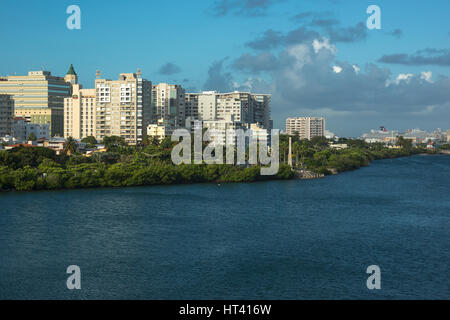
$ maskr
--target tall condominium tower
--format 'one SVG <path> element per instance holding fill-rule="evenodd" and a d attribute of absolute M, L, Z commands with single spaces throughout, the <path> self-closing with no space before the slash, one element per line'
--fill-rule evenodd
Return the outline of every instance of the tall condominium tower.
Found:
<path fill-rule="evenodd" d="M 12 129 L 14 110 L 14 101 L 11 95 L 0 94 L 0 137 L 3 137 L 7 135 L 12 135 Z"/>
<path fill-rule="evenodd" d="M 298 135 L 302 139 L 306 139 L 310 140 L 314 137 L 319 136 L 324 136 L 325 128 L 325 119 L 318 117 L 298 117 L 296 118 L 288 118 L 286 121 L 286 130 L 288 135 Z"/>
<path fill-rule="evenodd" d="M 50 71 L 30 71 L 27 76 L 9 76 L 0 80 L 0 93 L 12 95 L 14 99 L 15 116 L 25 118 L 32 123 L 41 124 L 50 124 L 51 135 L 63 135 L 63 122 L 64 98 L 70 96 L 71 84 L 61 77 L 52 76 Z"/>
<path fill-rule="evenodd" d="M 228 116 L 233 116 L 234 121 L 249 125 L 252 123 L 258 123 L 263 127 L 267 129 L 271 129 L 271 95 L 265 94 L 254 94 L 243 92 L 219 93 L 212 91 L 200 93 L 187 93 L 186 105 L 189 105 L 189 112 L 190 116 L 200 120 L 209 120 L 224 119 Z"/>
<path fill-rule="evenodd" d="M 189 118 L 194 119 L 198 119 L 198 94 L 194 93 L 186 93 L 185 96 L 185 111 L 186 119 Z"/>
<path fill-rule="evenodd" d="M 152 103 L 151 99 L 152 95 L 152 82 L 142 78 L 142 73 L 138 70 L 137 74 L 129 73 L 124 73 L 120 75 L 118 80 L 97 79 L 95 82 L 96 102 L 96 138 L 100 141 L 106 136 L 118 136 L 124 138 L 127 143 L 132 144 L 137 144 L 142 143 L 146 135 L 146 129 L 152 118 Z M 100 77 L 99 71 L 97 76 Z"/>
<path fill-rule="evenodd" d="M 186 117 L 186 112 L 185 105 L 186 101 L 185 94 L 185 90 L 179 85 L 172 85 L 164 83 L 161 83 L 157 85 L 153 85 L 152 94 L 152 102 L 153 124 L 162 119 L 167 124 L 175 127 L 184 126 Z"/>
<path fill-rule="evenodd" d="M 82 85 L 76 84 L 72 85 L 72 96 L 69 98 L 65 98 L 64 103 L 64 137 L 66 138 L 71 137 L 75 139 L 81 139 L 90 136 L 96 136 L 96 89 L 82 89 Z"/>

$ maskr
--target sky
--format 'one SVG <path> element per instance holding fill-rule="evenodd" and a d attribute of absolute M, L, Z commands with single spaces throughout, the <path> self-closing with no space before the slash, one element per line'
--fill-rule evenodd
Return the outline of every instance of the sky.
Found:
<path fill-rule="evenodd" d="M 93 87 L 96 70 L 100 70 L 103 78 L 116 79 L 120 73 L 131 73 L 141 69 L 145 78 L 155 83 L 162 82 L 180 84 L 189 92 L 199 92 L 204 90 L 229 91 L 238 90 L 272 94 L 272 117 L 276 128 L 284 129 L 286 117 L 305 116 L 322 116 L 326 118 L 327 128 L 340 136 L 356 136 L 381 126 L 397 130 L 416 128 L 431 130 L 437 128 L 450 129 L 450 2 L 444 0 L 423 1 L 391 0 L 220 0 L 170 1 L 136 0 L 123 1 L 89 0 L 75 1 L 57 0 L 3 0 L 0 15 L 0 36 L 2 47 L 0 54 L 0 76 L 25 74 L 30 70 L 49 70 L 55 75 L 63 76 L 72 63 L 85 88 Z M 71 5 L 79 5 L 81 12 L 81 30 L 69 30 L 65 23 L 70 16 L 65 10 Z M 370 15 L 366 12 L 369 5 L 378 5 L 381 10 L 381 29 L 369 30 L 365 24 Z"/>

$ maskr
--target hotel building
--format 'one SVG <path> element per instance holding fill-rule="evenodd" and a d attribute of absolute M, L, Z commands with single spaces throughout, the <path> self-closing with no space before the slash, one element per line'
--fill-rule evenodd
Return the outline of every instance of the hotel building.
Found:
<path fill-rule="evenodd" d="M 325 130 L 325 119 L 317 117 L 298 117 L 296 118 L 288 118 L 286 121 L 286 130 L 288 135 L 298 135 L 302 139 L 306 139 L 310 140 L 314 137 L 319 136 L 324 136 Z"/>
<path fill-rule="evenodd" d="M 25 76 L 10 76 L 0 79 L 0 94 L 8 94 L 13 96 L 14 102 L 15 117 L 22 117 L 35 124 L 50 124 L 51 135 L 63 135 L 63 124 L 64 98 L 69 96 L 71 91 L 71 84 L 61 77 L 52 76 L 50 71 L 31 71 Z"/>
<path fill-rule="evenodd" d="M 100 71 L 97 72 L 97 80 L 95 81 L 96 109 L 96 118 L 95 137 L 99 142 L 106 136 L 118 136 L 123 138 L 128 143 L 133 145 L 142 143 L 146 135 L 146 130 L 148 125 L 152 120 L 152 84 L 149 80 L 142 79 L 142 74 L 139 69 L 137 73 L 124 73 L 120 75 L 118 80 L 112 80 L 100 79 Z"/>
<path fill-rule="evenodd" d="M 0 137 L 4 137 L 12 134 L 12 130 L 14 110 L 14 101 L 12 97 L 12 96 L 4 94 L 0 94 Z"/>
<path fill-rule="evenodd" d="M 152 109 L 153 117 L 152 122 L 154 123 L 162 118 L 169 126 L 180 127 L 184 126 L 186 116 L 185 105 L 186 101 L 185 94 L 185 90 L 179 85 L 172 85 L 164 83 L 161 83 L 157 85 L 153 85 L 152 90 Z"/>
<path fill-rule="evenodd" d="M 82 139 L 89 136 L 96 136 L 96 93 L 95 89 L 82 89 L 82 85 L 77 84 L 72 85 L 72 97 L 64 99 L 64 137 L 66 138 L 71 137 L 75 139 Z"/>

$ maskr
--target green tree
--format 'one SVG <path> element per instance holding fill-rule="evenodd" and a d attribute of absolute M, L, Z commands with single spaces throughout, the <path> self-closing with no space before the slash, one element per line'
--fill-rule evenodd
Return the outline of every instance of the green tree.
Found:
<path fill-rule="evenodd" d="M 78 148 L 76 142 L 72 137 L 68 137 L 64 145 L 63 152 L 69 156 L 77 152 L 78 150 Z"/>
<path fill-rule="evenodd" d="M 81 140 L 81 142 L 86 143 L 87 147 L 90 148 L 94 148 L 97 143 L 97 141 L 95 137 L 93 136 L 89 136 L 84 138 Z"/>
<path fill-rule="evenodd" d="M 36 141 L 37 139 L 37 138 L 34 133 L 30 133 L 27 138 L 27 141 Z"/>

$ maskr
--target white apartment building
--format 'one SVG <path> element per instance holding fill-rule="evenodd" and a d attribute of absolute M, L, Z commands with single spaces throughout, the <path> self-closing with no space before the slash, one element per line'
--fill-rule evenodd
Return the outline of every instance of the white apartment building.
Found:
<path fill-rule="evenodd" d="M 324 136 L 325 132 L 325 119 L 320 117 L 298 117 L 296 118 L 288 118 L 286 121 L 286 131 L 288 135 L 298 135 L 302 139 L 306 139 L 310 140 L 314 137 L 319 136 Z"/>
<path fill-rule="evenodd" d="M 264 94 L 254 94 L 243 92 L 220 93 L 213 91 L 207 91 L 200 93 L 188 93 L 186 96 L 186 105 L 189 106 L 186 113 L 188 117 L 193 117 L 199 120 L 220 120 L 225 118 L 230 115 L 234 116 L 235 121 L 247 124 L 255 123 L 259 123 L 265 128 L 270 129 L 271 125 L 270 112 L 271 96 Z"/>
<path fill-rule="evenodd" d="M 199 120 L 216 120 L 218 117 L 217 113 L 218 111 L 218 96 L 216 92 L 214 91 L 210 91 L 208 92 L 204 92 L 200 94 L 198 94 L 198 114 Z"/>
<path fill-rule="evenodd" d="M 66 138 L 71 137 L 75 139 L 82 139 L 89 136 L 96 136 L 96 89 L 82 89 L 82 85 L 76 84 L 72 85 L 72 96 L 64 99 L 64 137 Z"/>
<path fill-rule="evenodd" d="M 255 124 L 251 124 L 249 129 L 251 133 L 250 137 L 255 140 L 258 141 L 262 141 L 263 143 L 267 143 L 267 145 L 271 145 L 271 136 L 270 131 L 269 129 L 265 129 L 261 124 L 257 123 Z"/>
<path fill-rule="evenodd" d="M 225 119 L 217 120 L 203 120 L 203 128 L 208 129 L 214 136 L 215 134 L 216 139 L 219 138 L 219 140 L 213 141 L 219 144 L 225 145 L 232 140 L 235 145 L 236 141 L 236 130 L 241 129 L 245 131 L 246 125 L 239 122 L 235 120 L 233 115 L 226 115 Z"/>
<path fill-rule="evenodd" d="M 165 83 L 161 83 L 157 85 L 153 85 L 152 90 L 152 107 L 153 117 L 152 122 L 156 122 L 156 120 L 162 119 L 170 125 L 178 127 L 178 126 L 183 127 L 186 118 L 186 114 L 185 103 L 186 105 L 185 90 L 179 85 L 173 85 Z"/>
<path fill-rule="evenodd" d="M 118 80 L 97 79 L 95 83 L 96 101 L 96 121 L 95 136 L 98 141 L 102 141 L 105 136 L 118 136 L 123 138 L 128 143 L 133 145 L 142 143 L 146 135 L 147 127 L 151 122 L 152 118 L 152 83 L 142 78 L 142 74 L 139 69 L 136 74 L 130 73 L 124 73 L 120 75 Z M 100 77 L 99 71 L 97 76 Z"/>

